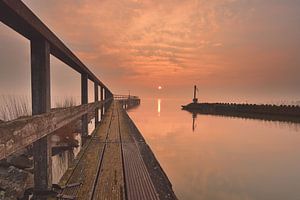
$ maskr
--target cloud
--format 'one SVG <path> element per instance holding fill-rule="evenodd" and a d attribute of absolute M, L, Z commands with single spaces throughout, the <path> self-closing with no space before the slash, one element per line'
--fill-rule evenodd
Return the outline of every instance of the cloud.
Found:
<path fill-rule="evenodd" d="M 220 47 L 224 45 L 221 43 L 214 43 L 213 46 L 216 47 Z"/>
<path fill-rule="evenodd" d="M 117 65 L 121 68 L 123 67 L 134 72 L 138 68 L 143 68 L 144 63 L 140 65 L 138 61 L 142 58 L 147 61 L 159 71 L 160 65 L 168 65 L 175 66 L 179 69 L 189 67 L 198 55 L 195 55 L 197 48 L 205 48 L 211 42 L 207 42 L 205 35 L 217 30 L 218 24 L 216 17 L 217 15 L 215 7 L 220 4 L 224 5 L 232 2 L 227 0 L 209 2 L 205 1 L 196 1 L 192 0 L 184 1 L 138 1 L 123 0 L 99 1 L 93 0 L 77 1 L 71 5 L 67 0 L 57 2 L 48 9 L 43 14 L 48 20 L 50 24 L 66 38 L 67 43 L 73 47 L 80 57 L 93 65 L 95 61 L 101 62 L 100 57 L 106 66 Z M 59 20 L 53 14 L 54 9 L 61 16 Z M 37 5 L 37 0 L 27 1 L 31 5 Z M 49 3 L 43 2 L 38 8 L 42 7 Z M 110 58 L 115 58 L 114 62 L 109 63 Z M 156 59 L 155 65 L 151 60 Z M 149 71 L 150 76 L 155 74 Z"/>
<path fill-rule="evenodd" d="M 109 84 L 117 88 L 117 84 L 135 81 L 143 84 L 143 87 L 151 87 L 154 81 L 162 81 L 171 86 L 178 86 L 177 79 L 184 86 L 199 82 L 207 85 L 242 84 L 249 84 L 254 80 L 262 81 L 256 77 L 257 73 L 263 67 L 265 72 L 261 76 L 265 80 L 273 81 L 273 77 L 266 72 L 270 69 L 275 68 L 281 71 L 283 67 L 277 63 L 284 63 L 295 71 L 294 63 L 300 63 L 295 57 L 276 57 L 266 56 L 262 50 L 271 52 L 276 51 L 280 54 L 287 55 L 299 48 L 299 38 L 295 35 L 300 32 L 296 25 L 299 20 L 296 7 L 300 4 L 290 0 L 286 3 L 270 3 L 270 1 L 228 0 L 142 0 L 79 0 L 75 1 L 65 0 L 55 1 L 23 0 L 90 68 Z M 240 79 L 241 74 L 248 71 L 254 72 L 249 74 L 249 79 Z M 270 15 L 275 13 L 283 15 L 277 21 Z M 284 34 L 290 34 L 291 38 L 285 38 Z"/>

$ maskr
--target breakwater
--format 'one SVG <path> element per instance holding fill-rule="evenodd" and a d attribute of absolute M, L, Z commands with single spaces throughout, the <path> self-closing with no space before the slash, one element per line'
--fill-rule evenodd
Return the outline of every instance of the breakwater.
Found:
<path fill-rule="evenodd" d="M 227 116 L 247 118 L 267 120 L 278 121 L 286 121 L 300 123 L 300 106 L 290 105 L 286 105 L 256 104 L 247 104 L 225 103 L 191 103 L 185 106 L 182 106 L 182 109 L 189 111 L 193 113 L 207 114 Z"/>

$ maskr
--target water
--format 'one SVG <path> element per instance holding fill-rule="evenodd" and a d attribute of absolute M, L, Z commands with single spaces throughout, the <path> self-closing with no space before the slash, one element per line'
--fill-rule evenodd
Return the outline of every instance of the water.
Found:
<path fill-rule="evenodd" d="M 80 133 L 66 133 L 67 136 L 68 137 L 77 142 L 78 146 L 72 150 L 68 150 L 64 151 L 61 152 L 56 155 L 52 156 L 52 182 L 56 184 L 58 184 L 60 180 L 68 168 L 70 163 L 74 161 L 73 160 L 79 153 L 81 149 L 81 143 L 82 145 L 81 137 Z M 63 143 L 62 139 L 65 139 L 66 137 L 62 138 L 58 135 L 52 135 L 51 138 L 52 142 L 52 146 L 56 146 Z"/>
<path fill-rule="evenodd" d="M 73 150 L 71 150 L 63 151 L 58 154 L 54 156 L 52 156 L 52 182 L 56 184 L 59 183 L 60 180 L 68 168 L 70 163 L 72 163 L 74 158 L 78 155 L 81 149 L 82 144 L 81 135 L 80 133 L 73 133 L 67 131 L 67 129 L 65 133 L 64 131 L 64 135 L 53 135 L 52 134 L 51 139 L 53 143 L 52 145 L 54 146 L 58 144 L 63 143 L 64 138 L 70 138 L 78 143 L 79 146 L 77 148 L 73 148 Z M 88 124 L 88 134 L 91 135 L 94 130 L 95 124 L 95 119 L 93 118 Z"/>
<path fill-rule="evenodd" d="M 140 106 L 128 112 L 149 144 L 173 185 L 175 192 L 179 199 L 196 200 L 202 199 L 207 200 L 279 200 L 286 199 L 293 200 L 300 199 L 300 126 L 296 124 L 271 122 L 205 115 L 198 115 L 195 120 L 194 131 L 192 115 L 180 109 L 180 105 L 187 103 L 179 100 L 155 99 L 143 99 Z"/>

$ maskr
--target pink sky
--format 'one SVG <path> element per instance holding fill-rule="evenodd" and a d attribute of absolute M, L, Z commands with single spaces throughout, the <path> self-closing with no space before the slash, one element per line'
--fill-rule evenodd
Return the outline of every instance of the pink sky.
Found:
<path fill-rule="evenodd" d="M 212 0 L 208 1 L 202 0 L 88 0 L 50 0 L 46 1 L 34 0 L 23 0 L 52 31 L 56 33 L 94 73 L 116 93 L 127 93 L 130 89 L 134 94 L 145 96 L 190 97 L 193 84 L 197 84 L 200 91 L 200 99 L 212 101 L 261 101 L 300 100 L 299 86 L 300 62 L 300 2 L 292 0 Z M 0 93 L 21 93 L 30 87 L 29 58 L 29 42 L 2 24 L 0 24 L 0 80 L 1 88 Z M 52 58 L 52 79 L 53 95 L 79 95 L 80 88 L 79 75 L 64 66 L 58 61 Z M 14 81 L 9 76 L 16 73 L 21 75 Z M 160 91 L 156 90 L 159 85 L 164 88 Z"/>

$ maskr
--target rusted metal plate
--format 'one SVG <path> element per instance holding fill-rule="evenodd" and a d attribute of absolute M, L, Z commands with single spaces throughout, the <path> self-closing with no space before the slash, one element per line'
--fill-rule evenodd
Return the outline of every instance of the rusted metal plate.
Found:
<path fill-rule="evenodd" d="M 119 106 L 119 113 L 120 121 L 119 119 L 122 142 L 122 151 L 124 168 L 125 180 L 127 199 L 130 200 L 137 200 L 141 199 L 150 200 L 158 200 L 159 198 L 147 169 L 140 153 L 138 146 L 133 138 L 131 130 L 130 125 L 127 120 L 127 116 L 123 109 Z"/>
<path fill-rule="evenodd" d="M 126 182 L 127 196 L 128 200 L 138 200 L 142 199 L 147 200 L 159 200 L 158 195 L 152 182 L 150 176 L 144 163 L 139 152 L 137 147 L 135 143 L 123 143 L 123 154 L 124 166 L 125 178 Z"/>

